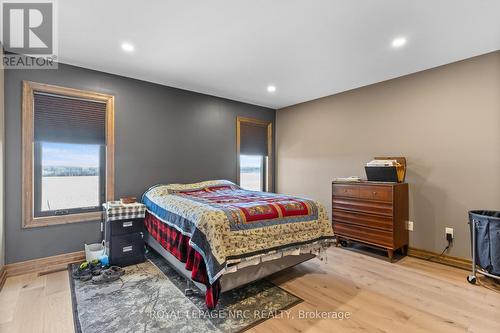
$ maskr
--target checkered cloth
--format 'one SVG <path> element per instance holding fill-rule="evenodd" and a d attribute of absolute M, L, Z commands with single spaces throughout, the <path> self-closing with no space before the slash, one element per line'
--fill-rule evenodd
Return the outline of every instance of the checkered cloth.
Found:
<path fill-rule="evenodd" d="M 123 204 L 119 202 L 113 201 L 115 202 L 109 202 L 102 204 L 105 211 L 106 219 L 109 221 L 143 218 L 145 217 L 146 206 L 141 203 Z"/>

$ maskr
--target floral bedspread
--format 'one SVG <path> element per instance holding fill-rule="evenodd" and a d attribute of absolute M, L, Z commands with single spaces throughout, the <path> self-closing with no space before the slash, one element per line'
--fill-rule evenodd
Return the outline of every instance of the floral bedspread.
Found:
<path fill-rule="evenodd" d="M 203 256 L 211 284 L 225 272 L 228 261 L 233 263 L 239 259 L 284 248 L 316 242 L 329 244 L 333 237 L 332 225 L 328 219 L 325 208 L 320 204 L 311 200 L 284 195 L 262 192 L 243 190 L 232 182 L 221 180 L 184 185 L 178 184 L 153 186 L 143 196 L 143 202 L 151 214 L 191 238 L 190 245 Z"/>

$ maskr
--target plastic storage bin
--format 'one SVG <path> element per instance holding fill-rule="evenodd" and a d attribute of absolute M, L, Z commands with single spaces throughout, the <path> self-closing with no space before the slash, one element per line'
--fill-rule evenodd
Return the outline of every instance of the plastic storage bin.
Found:
<path fill-rule="evenodd" d="M 86 261 L 91 262 L 89 261 L 95 260 L 99 260 L 104 254 L 105 256 L 105 248 L 103 243 L 95 243 L 91 244 L 85 244 L 85 249 Z"/>

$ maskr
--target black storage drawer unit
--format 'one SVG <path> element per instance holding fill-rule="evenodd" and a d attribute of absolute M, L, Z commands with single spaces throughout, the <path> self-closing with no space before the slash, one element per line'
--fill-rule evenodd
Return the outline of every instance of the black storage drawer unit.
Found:
<path fill-rule="evenodd" d="M 143 233 L 144 229 L 145 206 L 139 203 L 135 203 L 131 205 L 123 205 L 112 202 L 104 205 L 105 213 L 105 240 L 106 252 L 109 258 L 110 265 L 125 266 L 145 262 Z"/>
<path fill-rule="evenodd" d="M 144 221 L 142 218 L 138 219 L 118 220 L 109 222 L 111 231 L 110 229 L 111 236 L 127 234 L 139 232 L 143 232 L 144 226 Z"/>
<path fill-rule="evenodd" d="M 110 256 L 109 258 L 112 265 L 122 266 L 126 266 L 139 263 L 144 262 L 145 259 L 144 254 L 144 244 L 143 237 L 142 233 L 133 233 L 117 236 L 112 236 L 110 244 Z"/>

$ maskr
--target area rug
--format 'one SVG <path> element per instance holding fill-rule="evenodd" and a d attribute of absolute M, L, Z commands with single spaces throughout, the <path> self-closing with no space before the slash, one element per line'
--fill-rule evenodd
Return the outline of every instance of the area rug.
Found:
<path fill-rule="evenodd" d="M 75 327 L 76 333 L 109 332 L 117 333 L 122 332 L 216 332 L 227 333 L 240 332 L 250 328 L 263 321 L 276 316 L 283 316 L 283 311 L 303 300 L 266 280 L 262 280 L 223 294 L 215 310 L 209 311 L 205 306 L 203 293 L 197 290 L 191 295 L 185 296 L 186 281 L 172 269 L 164 259 L 154 252 L 149 252 L 146 262 L 124 268 L 126 272 L 121 279 L 108 284 L 98 285 L 73 279 L 69 273 L 70 279 Z"/>

